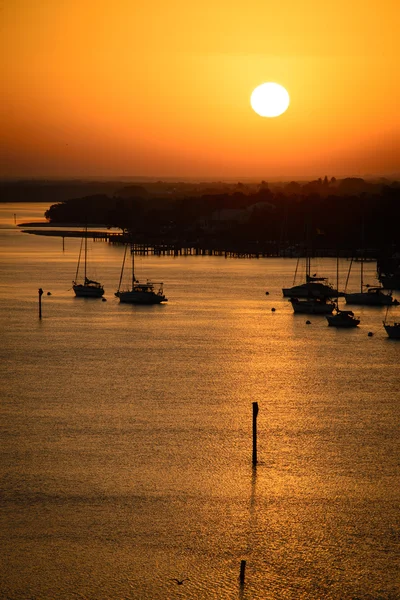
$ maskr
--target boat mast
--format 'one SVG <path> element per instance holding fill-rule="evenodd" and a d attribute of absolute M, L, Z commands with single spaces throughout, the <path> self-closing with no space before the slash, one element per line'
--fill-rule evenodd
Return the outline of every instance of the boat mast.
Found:
<path fill-rule="evenodd" d="M 87 225 L 86 223 L 85 232 L 85 237 L 84 256 L 84 284 L 86 284 L 87 276 Z"/>
<path fill-rule="evenodd" d="M 80 249 L 79 254 L 78 261 L 75 278 L 75 282 L 77 282 L 78 278 L 79 271 L 81 258 L 82 249 L 83 243 L 83 239 L 81 239 Z"/>
<path fill-rule="evenodd" d="M 363 293 L 363 286 L 364 288 L 363 279 L 364 266 L 365 252 L 365 231 L 364 210 L 364 205 L 362 205 L 362 215 L 361 236 L 361 258 L 360 279 L 360 292 Z"/>
<path fill-rule="evenodd" d="M 126 243 L 125 247 L 123 260 L 120 277 L 118 288 L 117 292 L 118 291 L 119 292 L 121 287 L 123 275 L 125 262 L 126 258 L 127 250 L 128 246 Z"/>
<path fill-rule="evenodd" d="M 292 285 L 294 286 L 296 281 L 297 273 L 299 265 L 300 260 L 300 256 L 298 256 L 296 264 L 295 272 L 294 274 L 293 283 Z"/>
<path fill-rule="evenodd" d="M 336 299 L 336 311 L 339 312 L 339 250 L 337 250 L 336 272 L 337 287 L 337 291 L 338 295 Z"/>
<path fill-rule="evenodd" d="M 360 291 L 362 294 L 364 285 L 363 283 L 363 279 L 364 263 L 364 258 L 362 255 L 361 260 L 360 278 Z M 362 252 L 364 252 L 363 249 Z"/>
<path fill-rule="evenodd" d="M 134 266 L 134 245 L 132 242 L 131 246 L 131 250 L 132 268 L 132 289 L 133 291 L 135 281 Z"/>
<path fill-rule="evenodd" d="M 345 286 L 345 293 L 347 290 L 348 284 L 351 270 L 353 261 L 353 256 L 350 261 L 350 265 L 348 271 Z M 338 290 L 338 285 L 337 288 Z"/>
<path fill-rule="evenodd" d="M 311 262 L 310 241 L 310 228 L 308 220 L 307 220 L 305 224 L 305 240 L 306 248 L 305 246 L 306 262 L 306 282 L 310 281 L 311 267 Z"/>

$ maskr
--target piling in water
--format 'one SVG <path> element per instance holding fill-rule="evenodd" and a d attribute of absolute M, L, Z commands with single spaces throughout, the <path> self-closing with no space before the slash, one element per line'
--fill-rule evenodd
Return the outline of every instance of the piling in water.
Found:
<path fill-rule="evenodd" d="M 253 402 L 253 442 L 252 463 L 254 467 L 257 463 L 257 422 L 258 408 L 258 404 L 257 402 Z"/>
<path fill-rule="evenodd" d="M 239 576 L 240 584 L 243 585 L 245 580 L 245 576 L 246 560 L 242 560 L 241 562 L 240 569 L 240 574 Z"/>
<path fill-rule="evenodd" d="M 39 288 L 38 292 L 39 298 L 39 319 L 43 318 L 42 317 L 41 302 L 41 298 L 43 294 L 43 292 L 42 288 Z"/>

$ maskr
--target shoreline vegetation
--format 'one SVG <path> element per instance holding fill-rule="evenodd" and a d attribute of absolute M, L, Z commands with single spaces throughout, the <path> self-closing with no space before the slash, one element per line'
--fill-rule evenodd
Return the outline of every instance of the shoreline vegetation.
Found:
<path fill-rule="evenodd" d="M 23 223 L 18 226 L 33 228 L 28 232 L 43 235 L 81 236 L 83 232 L 74 230 L 86 226 L 93 228 L 87 235 L 115 243 L 125 243 L 127 239 L 134 240 L 136 246 L 149 251 L 166 252 L 217 253 L 252 256 L 298 256 L 306 253 L 322 256 L 345 256 L 375 258 L 385 255 L 390 255 L 399 250 L 400 194 L 400 181 L 385 178 L 365 179 L 354 177 L 339 179 L 325 177 L 310 181 L 250 182 L 124 181 L 0 181 L 0 202 L 47 202 L 50 207 L 44 213 L 45 223 Z"/>

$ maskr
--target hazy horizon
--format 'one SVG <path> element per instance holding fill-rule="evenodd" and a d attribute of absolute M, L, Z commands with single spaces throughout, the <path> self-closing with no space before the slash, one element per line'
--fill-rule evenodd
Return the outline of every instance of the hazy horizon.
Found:
<path fill-rule="evenodd" d="M 264 181 L 272 183 L 285 183 L 293 181 L 304 182 L 314 181 L 320 178 L 324 178 L 326 174 L 304 175 L 285 175 L 269 177 L 265 175 L 253 176 L 234 176 L 228 177 L 208 175 L 200 176 L 182 176 L 176 175 L 160 176 L 156 175 L 152 176 L 138 175 L 119 175 L 115 174 L 105 175 L 43 175 L 31 176 L 27 175 L 11 176 L 0 176 L 0 181 L 5 182 L 15 182 L 24 181 L 28 182 L 53 181 L 67 182 L 80 181 L 134 181 L 136 182 L 151 183 L 160 181 L 165 182 L 195 183 L 199 182 L 232 183 L 238 182 L 245 183 L 260 183 Z M 333 177 L 339 180 L 350 178 L 359 178 L 367 181 L 386 180 L 392 182 L 397 181 L 400 177 L 400 172 L 385 175 L 381 174 L 345 174 L 341 175 L 331 174 L 327 174 L 329 180 Z"/>

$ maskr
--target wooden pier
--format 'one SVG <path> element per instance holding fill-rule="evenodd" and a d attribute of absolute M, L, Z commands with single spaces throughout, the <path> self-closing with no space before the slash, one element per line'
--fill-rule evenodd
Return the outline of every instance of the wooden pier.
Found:
<path fill-rule="evenodd" d="M 159 239 L 149 242 L 137 241 L 134 245 L 134 253 L 140 255 L 179 256 L 222 256 L 226 258 L 234 258 L 239 259 L 283 257 L 279 243 L 272 242 L 264 244 L 252 243 L 244 244 L 242 248 L 230 249 L 217 245 L 214 240 L 204 240 L 189 241 L 185 239 L 170 241 Z M 122 245 L 131 243 L 131 236 L 123 232 L 95 230 L 87 230 L 87 237 L 94 241 L 106 242 L 112 244 Z M 39 229 L 22 229 L 23 232 L 36 235 L 55 236 L 61 237 L 64 243 L 65 238 L 77 237 L 81 238 L 84 234 L 81 229 L 51 229 L 46 226 Z M 336 257 L 336 253 L 329 249 L 318 249 L 313 257 Z M 348 258 L 352 256 L 352 251 L 348 248 L 339 253 L 342 258 Z"/>

